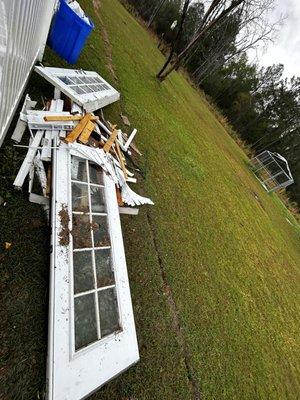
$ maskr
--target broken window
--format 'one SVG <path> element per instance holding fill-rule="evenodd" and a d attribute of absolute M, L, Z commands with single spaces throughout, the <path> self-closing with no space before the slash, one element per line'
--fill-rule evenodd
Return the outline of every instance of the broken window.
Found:
<path fill-rule="evenodd" d="M 38 66 L 34 69 L 57 88 L 78 104 L 84 107 L 86 111 L 91 112 L 96 110 L 116 101 L 120 99 L 120 94 L 107 82 L 98 74 L 96 72 L 90 71 L 77 70 Z"/>

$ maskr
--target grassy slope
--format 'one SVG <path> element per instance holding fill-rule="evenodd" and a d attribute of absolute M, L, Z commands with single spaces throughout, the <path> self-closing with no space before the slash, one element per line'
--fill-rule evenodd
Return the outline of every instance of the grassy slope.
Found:
<path fill-rule="evenodd" d="M 139 129 L 137 143 L 145 155 L 142 161 L 146 179 L 143 185 L 156 204 L 153 208 L 144 208 L 138 218 L 124 218 L 125 244 L 141 354 L 141 360 L 139 364 L 94 395 L 92 399 L 187 399 L 191 397 L 183 358 L 172 327 L 170 311 L 165 297 L 158 258 L 160 259 L 177 306 L 181 325 L 191 353 L 191 365 L 199 385 L 203 399 L 296 399 L 300 390 L 299 375 L 299 325 L 296 318 L 299 313 L 299 234 L 286 220 L 287 214 L 275 196 L 267 195 L 248 170 L 246 158 L 206 106 L 205 102 L 180 74 L 173 74 L 162 86 L 153 78 L 163 59 L 150 36 L 124 9 L 116 0 L 102 0 L 101 13 L 112 47 L 113 61 L 119 82 L 118 86 L 123 96 L 122 105 L 132 124 Z M 35 297 L 29 296 L 24 307 L 20 289 L 32 285 L 24 273 L 18 280 L 10 270 L 18 262 L 17 272 L 30 267 L 30 271 L 38 270 L 45 291 L 47 287 L 45 265 L 48 260 L 22 258 L 31 238 L 30 234 L 17 243 L 3 263 L 3 271 L 10 274 L 5 283 L 5 306 L 12 315 L 4 328 L 6 352 L 1 362 L 7 372 L 4 383 L 11 398 L 33 399 L 44 383 L 37 377 L 43 367 L 45 334 L 41 328 L 45 315 L 45 299 L 40 287 Z M 94 12 L 91 2 L 82 0 L 82 4 L 92 17 L 97 26 L 79 62 L 78 67 L 97 70 L 111 81 L 97 16 Z M 30 219 L 37 209 L 25 202 L 20 195 L 11 194 L 10 215 L 16 214 L 15 222 L 4 225 L 5 240 L 14 240 L 23 213 L 14 211 L 22 206 Z M 11 290 L 20 300 L 21 310 L 29 313 L 31 318 L 18 313 L 8 300 Z M 111 120 L 119 122 L 119 103 L 105 111 Z M 49 90 L 42 80 L 34 78 L 30 87 L 44 92 Z M 36 360 L 34 366 L 28 370 L 17 363 L 19 357 L 29 363 L 33 353 Z M 45 61 L 52 65 L 65 65 L 48 50 Z M 44 242 L 38 243 L 36 234 L 32 247 L 39 256 L 45 248 Z M 16 324 L 16 332 L 24 331 L 25 340 L 9 330 L 9 324 Z M 6 140 L 6 148 L 2 150 L 9 160 L 14 161 Z M 20 377 L 10 382 L 11 371 L 19 371 Z M 7 219 L 2 209 L 0 213 L 1 222 Z M 153 242 L 153 234 L 156 240 L 158 255 Z M 36 339 L 32 345 L 31 333 Z M 21 355 L 22 346 L 27 350 Z"/>

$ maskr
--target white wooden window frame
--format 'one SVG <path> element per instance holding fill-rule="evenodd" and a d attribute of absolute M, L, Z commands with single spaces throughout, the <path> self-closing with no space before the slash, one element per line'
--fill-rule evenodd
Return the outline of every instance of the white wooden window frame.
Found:
<path fill-rule="evenodd" d="M 58 89 L 82 107 L 88 112 L 92 112 L 96 110 L 104 107 L 120 99 L 120 93 L 117 91 L 95 71 L 86 71 L 80 70 L 49 67 L 38 66 L 34 68 L 38 73 L 51 83 Z M 79 94 L 68 85 L 63 82 L 60 78 L 62 75 L 72 80 L 72 77 L 79 78 L 83 77 L 100 79 L 102 83 L 106 85 L 108 89 L 99 91 L 93 91 L 83 94 Z M 81 85 L 74 82 L 74 85 L 80 86 Z M 91 86 L 95 85 L 92 82 Z"/>
<path fill-rule="evenodd" d="M 67 206 L 70 219 L 69 228 L 71 232 L 71 154 L 83 158 L 74 150 L 70 150 L 67 144 L 62 143 L 53 153 L 52 223 L 52 245 L 50 279 L 49 324 L 47 378 L 48 382 L 48 400 L 78 400 L 85 397 L 128 368 L 139 360 L 139 355 L 126 264 L 119 213 L 114 184 L 110 177 L 104 174 L 104 186 L 113 263 L 114 267 L 115 281 L 119 310 L 120 322 L 122 330 L 101 339 L 75 352 L 74 333 L 74 313 L 73 296 L 72 237 L 70 233 L 70 244 L 66 246 L 60 245 L 60 235 L 62 228 L 60 211 Z"/>

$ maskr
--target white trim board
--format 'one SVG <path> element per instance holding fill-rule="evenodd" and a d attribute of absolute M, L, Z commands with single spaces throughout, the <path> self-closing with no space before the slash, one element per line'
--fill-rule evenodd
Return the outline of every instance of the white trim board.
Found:
<path fill-rule="evenodd" d="M 18 120 L 12 136 L 11 139 L 18 143 L 21 141 L 23 134 L 25 131 L 27 127 L 27 122 L 21 119 L 21 115 L 26 114 L 27 110 L 29 110 L 35 107 L 37 103 L 37 102 L 31 100 L 29 95 L 27 93 L 22 107 L 20 116 Z"/>
<path fill-rule="evenodd" d="M 23 185 L 24 181 L 30 170 L 33 163 L 42 138 L 44 134 L 44 130 L 38 130 L 35 135 L 30 146 L 16 177 L 13 184 L 16 188 L 21 188 Z"/>
<path fill-rule="evenodd" d="M 92 112 L 99 109 L 120 99 L 120 93 L 118 92 L 96 72 L 92 71 L 88 71 L 68 69 L 48 67 L 36 66 L 35 71 L 42 76 L 49 82 L 75 102 L 84 108 L 88 112 Z"/>
<path fill-rule="evenodd" d="M 73 235 L 69 234 L 70 243 L 62 245 L 60 239 L 61 233 L 66 227 L 61 218 L 61 209 L 66 210 L 70 218 L 68 229 L 72 232 L 72 215 L 71 170 L 71 155 L 67 144 L 61 143 L 60 147 L 53 151 L 52 231 L 52 248 L 50 272 L 49 327 L 47 372 L 48 386 L 48 400 L 78 400 L 84 398 L 138 361 L 139 355 L 127 271 L 121 228 L 119 212 L 116 196 L 114 183 L 109 176 L 103 173 L 103 185 L 98 185 L 104 192 L 106 203 L 106 214 L 108 223 L 115 283 L 115 289 L 117 296 L 120 329 L 109 335 L 100 338 L 85 347 L 75 351 L 75 337 L 74 296 L 74 278 L 73 263 Z M 57 146 L 57 138 L 54 142 Z"/>

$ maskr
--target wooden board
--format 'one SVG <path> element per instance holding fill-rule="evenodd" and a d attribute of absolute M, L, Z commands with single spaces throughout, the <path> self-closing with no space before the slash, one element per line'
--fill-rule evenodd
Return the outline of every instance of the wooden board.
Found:
<path fill-rule="evenodd" d="M 94 123 L 90 120 L 86 125 L 81 134 L 79 137 L 79 141 L 84 144 L 86 144 L 88 142 L 89 138 L 95 127 L 95 123 Z"/>
<path fill-rule="evenodd" d="M 69 143 L 72 143 L 77 140 L 77 139 L 80 135 L 84 129 L 91 118 L 91 114 L 89 113 L 82 118 L 78 124 L 73 130 L 67 137 L 65 140 Z"/>
<path fill-rule="evenodd" d="M 116 141 L 117 135 L 117 131 L 118 130 L 114 129 L 113 130 L 110 137 L 109 138 L 105 144 L 103 148 L 103 149 L 105 152 L 109 152 L 111 148 L 111 147 L 114 143 Z"/>
<path fill-rule="evenodd" d="M 71 115 L 65 116 L 63 115 L 59 116 L 52 115 L 48 116 L 45 116 L 44 119 L 46 121 L 79 121 L 83 119 L 85 117 L 82 115 Z M 100 118 L 96 116 L 91 116 L 90 120 L 92 121 L 96 121 Z"/>

